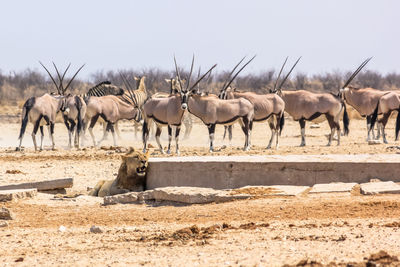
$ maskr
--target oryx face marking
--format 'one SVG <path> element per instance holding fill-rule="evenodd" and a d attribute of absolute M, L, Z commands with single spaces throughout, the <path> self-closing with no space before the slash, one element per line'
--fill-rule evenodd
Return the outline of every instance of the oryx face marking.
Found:
<path fill-rule="evenodd" d="M 186 110 L 188 106 L 189 93 L 191 92 L 182 92 L 180 93 L 181 97 L 181 108 L 184 110 Z"/>

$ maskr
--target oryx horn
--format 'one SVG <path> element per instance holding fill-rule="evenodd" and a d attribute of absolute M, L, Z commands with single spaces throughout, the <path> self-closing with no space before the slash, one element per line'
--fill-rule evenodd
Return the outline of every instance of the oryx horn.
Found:
<path fill-rule="evenodd" d="M 61 95 L 60 89 L 56 82 L 55 81 L 53 77 L 46 67 L 42 64 L 43 63 L 39 61 L 39 62 L 49 75 L 51 79 L 56 87 L 57 90 L 60 95 Z"/>
<path fill-rule="evenodd" d="M 239 70 L 231 79 L 222 90 L 224 90 L 230 86 L 230 85 L 233 81 L 244 68 L 257 56 L 255 54 L 246 64 L 242 66 Z"/>
<path fill-rule="evenodd" d="M 293 70 L 300 60 L 301 59 L 301 55 L 292 67 L 288 73 L 282 81 L 277 89 L 278 90 L 280 90 L 284 83 L 285 83 L 287 79 L 290 75 Z"/>
<path fill-rule="evenodd" d="M 245 55 L 232 70 L 229 74 L 227 78 L 222 87 L 221 91 L 222 91 L 226 88 L 228 87 L 226 85 L 228 81 L 231 77 L 234 72 L 237 68 L 243 61 L 246 57 Z"/>
<path fill-rule="evenodd" d="M 279 80 L 281 74 L 288 59 L 288 56 L 287 56 L 281 68 L 276 80 L 274 85 L 273 90 L 275 92 L 276 87 Z"/>
<path fill-rule="evenodd" d="M 362 63 L 361 64 L 354 72 L 346 82 L 342 88 L 343 88 L 347 87 L 350 83 L 355 77 L 365 66 L 372 58 L 371 56 L 370 58 L 368 58 Z"/>

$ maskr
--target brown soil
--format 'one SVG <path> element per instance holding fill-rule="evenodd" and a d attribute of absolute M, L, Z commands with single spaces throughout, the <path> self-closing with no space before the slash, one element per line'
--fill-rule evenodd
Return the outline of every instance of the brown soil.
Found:
<path fill-rule="evenodd" d="M 15 214 L 15 220 L 8 221 L 9 227 L 0 228 L 0 265 L 27 265 L 86 266 L 101 265 L 120 266 L 124 265 L 189 266 L 283 266 L 320 266 L 324 265 L 341 266 L 351 263 L 355 266 L 371 266 L 375 264 L 399 266 L 400 248 L 400 197 L 396 195 L 364 196 L 355 193 L 350 196 L 329 195 L 319 198 L 303 196 L 295 197 L 268 197 L 273 191 L 262 189 L 245 189 L 239 192 L 257 195 L 254 199 L 217 204 L 178 206 L 161 204 L 147 205 L 123 205 L 101 206 L 101 199 L 85 197 L 65 198 L 42 194 L 33 199 L 0 205 L 9 209 Z M 66 150 L 67 138 L 64 124 L 56 124 L 56 143 L 59 150 L 33 152 L 29 126 L 24 140 L 25 152 L 14 152 L 19 126 L 14 123 L 0 125 L 0 179 L 0 185 L 67 177 L 73 177 L 75 183 L 69 195 L 86 193 L 88 187 L 93 187 L 98 180 L 115 178 L 120 162 L 120 156 L 129 145 L 141 149 L 141 141 L 133 138 L 133 126 L 129 123 L 123 123 L 120 128 L 124 139 L 121 143 L 122 147 L 111 147 L 111 137 L 104 145 L 103 149 Z M 219 150 L 214 155 L 323 154 L 395 154 L 400 150 L 393 142 L 393 123 L 389 124 L 387 131 L 391 144 L 369 146 L 365 141 L 365 122 L 352 120 L 350 137 L 342 137 L 342 146 L 325 147 L 329 130 L 326 123 L 315 129 L 307 128 L 307 147 L 300 149 L 299 124 L 287 119 L 279 150 L 265 150 L 270 134 L 265 125 L 256 124 L 253 134 L 254 148 L 249 152 L 242 152 L 243 136 L 238 126 L 234 128 L 233 147 L 223 148 L 228 143 L 221 139 L 223 127 L 217 127 L 216 144 Z M 181 155 L 209 155 L 207 130 L 204 125 L 196 124 L 190 138 L 181 142 Z M 89 231 L 92 225 L 99 226 L 104 232 L 96 234 Z M 151 152 L 153 157 L 164 156 L 152 147 Z M 167 143 L 164 135 L 162 142 Z M 97 131 L 98 138 L 102 135 Z"/>

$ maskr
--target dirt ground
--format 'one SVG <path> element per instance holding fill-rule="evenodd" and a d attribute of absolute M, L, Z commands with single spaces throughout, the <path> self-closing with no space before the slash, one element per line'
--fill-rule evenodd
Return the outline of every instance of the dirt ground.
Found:
<path fill-rule="evenodd" d="M 101 206 L 102 199 L 85 196 L 60 199 L 48 194 L 40 194 L 34 199 L 2 204 L 0 206 L 9 208 L 15 215 L 15 220 L 9 221 L 9 227 L 0 228 L 0 266 L 22 265 L 111 266 L 132 265 L 181 266 L 280 266 L 284 265 L 319 266 L 332 263 L 332 266 L 353 263 L 363 266 L 369 261 L 400 266 L 396 258 L 400 256 L 400 197 L 396 195 L 364 196 L 357 194 L 350 196 L 335 195 L 320 197 L 301 196 L 297 197 L 277 197 L 259 196 L 252 199 L 219 204 L 195 205 L 190 206 L 162 204 L 123 205 Z M 119 141 L 122 148 L 108 149 L 112 142 L 111 135 L 102 150 L 86 146 L 83 150 L 68 150 L 65 126 L 60 123 L 55 126 L 57 151 L 50 151 L 46 130 L 46 151 L 34 153 L 29 126 L 23 144 L 27 148 L 22 152 L 14 152 L 20 125 L 13 118 L 2 116 L 0 125 L 0 185 L 23 182 L 70 177 L 74 177 L 74 186 L 71 191 L 83 194 L 99 180 L 115 178 L 120 162 L 120 156 L 125 147 L 132 146 L 141 150 L 141 140 L 134 138 L 132 123 L 124 122 L 120 126 L 123 139 Z M 314 155 L 337 154 L 397 154 L 399 144 L 394 142 L 394 121 L 390 121 L 387 130 L 389 144 L 369 145 L 365 142 L 366 136 L 365 121 L 351 120 L 350 135 L 342 138 L 341 146 L 326 147 L 329 128 L 326 122 L 319 124 L 319 128 L 310 128 L 311 123 L 306 124 L 307 147 L 300 147 L 299 124 L 288 119 L 282 134 L 279 150 L 266 150 L 270 132 L 265 124 L 255 124 L 252 139 L 253 149 L 248 152 L 241 151 L 244 137 L 238 126 L 234 127 L 232 147 L 222 139 L 223 127 L 217 127 L 215 155 L 267 155 L 271 154 L 292 155 L 310 154 Z M 196 122 L 190 138 L 181 141 L 181 156 L 196 155 L 209 155 L 207 128 Z M 99 226 L 103 232 L 95 234 L 88 231 L 92 225 Z M 164 156 L 152 147 L 151 157 Z M 96 137 L 101 138 L 100 126 L 96 131 Z M 164 134 L 161 142 L 166 146 L 167 140 Z M 87 144 L 92 143 L 88 137 Z M 154 139 L 151 144 L 156 147 Z"/>

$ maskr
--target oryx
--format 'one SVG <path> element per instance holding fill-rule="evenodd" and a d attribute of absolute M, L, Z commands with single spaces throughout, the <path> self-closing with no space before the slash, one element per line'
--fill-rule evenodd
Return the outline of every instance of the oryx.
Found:
<path fill-rule="evenodd" d="M 93 144 L 95 146 L 99 146 L 101 142 L 107 138 L 108 131 L 112 131 L 114 146 L 117 146 L 117 141 L 116 139 L 114 126 L 118 121 L 122 119 L 126 119 L 130 120 L 133 119 L 138 122 L 141 118 L 141 111 L 137 103 L 135 96 L 131 91 L 128 87 L 129 97 L 132 100 L 128 103 L 118 96 L 110 95 L 98 97 L 93 96 L 88 99 L 87 104 L 87 110 L 85 118 L 85 126 L 90 122 L 89 128 L 89 132 L 92 138 Z M 97 145 L 93 132 L 93 128 L 97 121 L 100 116 L 106 123 L 106 131 L 99 143 Z"/>
<path fill-rule="evenodd" d="M 400 129 L 400 97 L 399 92 L 388 92 L 382 96 L 378 101 L 378 103 L 372 116 L 371 117 L 371 124 L 370 128 L 373 129 L 378 116 L 378 114 L 382 114 L 382 118 L 377 121 L 381 124 L 382 135 L 384 143 L 388 143 L 386 138 L 385 127 L 393 110 L 398 112 L 396 120 L 395 133 L 395 140 L 397 142 Z"/>
<path fill-rule="evenodd" d="M 232 89 L 226 85 L 221 89 L 219 97 L 223 99 L 229 99 L 240 98 L 242 97 L 248 100 L 253 104 L 254 108 L 254 117 L 253 122 L 264 122 L 268 120 L 271 131 L 271 137 L 267 149 L 270 149 L 275 135 L 276 135 L 276 149 L 279 145 L 279 136 L 283 128 L 284 122 L 284 115 L 285 103 L 280 96 L 274 93 L 264 94 L 259 94 L 252 92 L 240 92 Z M 228 127 L 229 137 L 230 142 L 232 138 L 232 130 L 231 126 Z M 279 73 L 273 90 L 278 90 L 281 88 L 276 88 L 277 83 L 279 79 L 281 73 Z M 282 87 L 283 83 L 279 86 Z M 239 65 L 241 61 L 240 61 L 238 65 L 234 69 Z M 231 74 L 234 72 L 232 70 Z"/>
<path fill-rule="evenodd" d="M 60 84 L 57 84 L 54 78 L 41 62 L 39 62 L 45 69 L 49 75 L 57 90 L 58 94 L 45 94 L 39 97 L 30 97 L 24 104 L 22 112 L 22 119 L 19 137 L 19 145 L 16 149 L 17 151 L 21 150 L 22 141 L 28 121 L 34 125 L 32 133 L 32 138 L 35 149 L 37 152 L 36 133 L 40 127 L 41 139 L 40 150 L 43 150 L 43 141 L 44 137 L 43 126 L 47 124 L 52 143 L 52 149 L 55 149 L 54 134 L 54 127 L 57 113 L 61 110 L 65 110 L 66 100 L 64 94 L 78 73 L 84 66 L 83 64 L 76 72 L 70 80 L 65 88 L 63 87 L 62 82 L 65 75 L 70 65 L 68 66 L 60 80 Z"/>
<path fill-rule="evenodd" d="M 64 101 L 64 106 L 62 109 L 63 119 L 68 131 L 69 135 L 69 143 L 68 147 L 71 148 L 72 146 L 72 138 L 76 125 L 75 139 L 74 143 L 79 149 L 79 143 L 80 135 L 83 131 L 83 120 L 85 116 L 86 110 L 86 104 L 82 96 L 76 95 L 68 94 Z M 59 86 L 63 96 L 73 79 L 68 83 L 64 89 L 63 81 L 66 73 L 70 66 L 70 63 L 61 77 L 60 73 L 57 67 L 53 61 L 53 65 L 55 69 L 60 83 Z M 51 77 L 50 72 L 46 69 L 44 65 L 43 66 Z"/>
<path fill-rule="evenodd" d="M 327 146 L 331 146 L 332 139 L 336 130 L 338 136 L 337 145 L 340 145 L 340 123 L 339 125 L 341 111 L 343 111 L 343 121 L 345 134 L 348 134 L 348 129 L 349 121 L 345 105 L 339 96 L 331 93 L 315 93 L 304 90 L 288 91 L 283 91 L 279 85 L 276 92 L 285 102 L 285 110 L 295 121 L 299 121 L 301 132 L 301 142 L 300 146 L 306 146 L 305 135 L 305 125 L 306 121 L 310 121 L 315 119 L 324 114 L 328 121 L 331 131 Z M 281 83 L 282 85 L 289 76 L 301 58 L 299 58 L 288 73 Z"/>
<path fill-rule="evenodd" d="M 344 85 L 339 91 L 342 98 L 346 103 L 350 105 L 359 112 L 362 117 L 366 117 L 367 127 L 367 141 L 370 140 L 370 135 L 372 131 L 372 138 L 375 139 L 375 134 L 371 125 L 371 118 L 377 105 L 380 98 L 384 95 L 391 91 L 383 91 L 371 88 L 356 88 L 348 85 L 354 78 L 362 69 L 372 58 L 369 58 L 364 61 L 350 77 Z M 379 126 L 378 124 L 378 136 L 379 134 Z"/>
<path fill-rule="evenodd" d="M 210 142 L 210 152 L 214 152 L 214 136 L 216 124 L 230 125 L 238 121 L 241 125 L 243 131 L 245 135 L 245 139 L 244 150 L 246 151 L 250 149 L 251 126 L 254 116 L 254 108 L 250 101 L 243 98 L 224 100 L 220 99 L 215 95 L 200 95 L 194 90 L 193 90 L 199 81 L 198 81 L 189 89 L 181 90 L 181 105 L 183 109 L 187 108 L 190 113 L 197 117 L 208 127 Z M 181 81 L 179 71 L 175 60 L 175 66 L 178 77 L 178 81 Z M 214 65 L 209 71 L 202 76 L 203 79 L 216 65 Z M 243 68 L 250 62 L 249 61 Z"/>
<path fill-rule="evenodd" d="M 181 90 L 167 97 L 152 97 L 148 99 L 144 105 L 143 113 L 144 117 L 143 132 L 143 144 L 144 146 L 143 151 L 145 152 L 147 148 L 147 143 L 149 135 L 149 130 L 152 123 L 155 122 L 156 126 L 156 140 L 160 150 L 164 155 L 164 150 L 160 141 L 160 137 L 163 126 L 168 126 L 168 141 L 169 141 L 167 153 L 171 154 L 172 127 L 176 127 L 175 133 L 176 153 L 179 154 L 179 138 L 180 128 L 185 111 L 187 107 L 187 104 L 182 104 L 187 102 L 187 96 L 183 93 L 193 89 L 216 65 L 215 65 L 204 75 L 198 79 L 192 87 L 190 87 L 190 80 L 193 69 L 194 61 L 194 56 L 193 58 L 188 81 L 185 88 L 183 86 L 180 77 L 178 79 Z"/>

